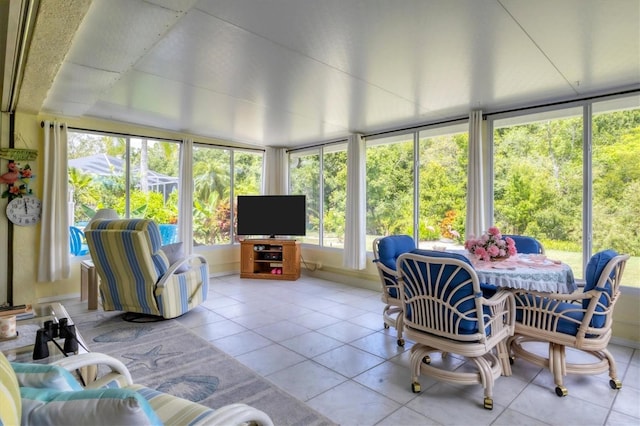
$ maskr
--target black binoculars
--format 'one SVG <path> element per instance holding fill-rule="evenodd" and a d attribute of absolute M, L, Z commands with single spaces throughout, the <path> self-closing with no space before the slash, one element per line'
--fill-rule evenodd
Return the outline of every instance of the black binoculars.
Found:
<path fill-rule="evenodd" d="M 75 353 L 78 349 L 78 342 L 74 325 L 68 323 L 68 318 L 61 318 L 58 323 L 51 320 L 45 322 L 43 327 L 37 331 L 33 354 L 33 359 L 36 360 L 47 358 L 49 355 L 48 341 L 52 341 L 65 356 L 70 353 Z M 54 340 L 57 338 L 65 339 L 63 348 Z"/>

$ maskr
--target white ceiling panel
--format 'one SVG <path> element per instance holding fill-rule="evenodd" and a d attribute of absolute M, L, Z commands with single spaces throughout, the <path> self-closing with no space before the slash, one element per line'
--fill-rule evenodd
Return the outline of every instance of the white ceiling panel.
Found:
<path fill-rule="evenodd" d="M 640 78 L 640 0 L 615 0 L 611 1 L 591 0 L 539 0 L 535 2 L 524 0 L 502 0 L 508 10 L 554 65 L 578 93 L 591 90 L 605 89 L 610 83 L 611 79 L 617 80 L 620 86 L 637 83 Z"/>
<path fill-rule="evenodd" d="M 51 89 L 48 97 L 44 105 L 45 109 L 61 113 L 65 112 L 64 104 L 68 102 L 75 104 L 74 111 L 78 112 L 79 104 L 85 104 L 85 109 L 81 114 L 91 107 L 99 98 L 102 92 L 107 88 L 112 86 L 120 77 L 119 73 L 102 70 L 74 64 L 69 62 L 64 62 L 59 71 L 54 85 Z"/>
<path fill-rule="evenodd" d="M 80 27 L 66 61 L 99 69 L 120 72 L 127 71 L 165 34 L 183 14 L 145 2 L 125 0 L 93 0 L 92 4 L 88 13 Z"/>
<path fill-rule="evenodd" d="M 41 105 L 41 112 L 76 116 L 90 116 L 262 146 L 299 146 L 347 137 L 351 132 L 371 133 L 466 116 L 472 108 L 494 111 L 640 87 L 640 1 L 634 0 L 200 0 L 93 0 L 53 83 L 26 79 L 25 86 L 49 84 L 44 90 L 29 90 L 22 93 L 46 93 L 46 99 L 32 99 L 24 104 Z M 41 55 L 28 58 L 32 66 L 52 68 Z M 47 28 L 66 25 L 63 17 L 47 16 Z"/>

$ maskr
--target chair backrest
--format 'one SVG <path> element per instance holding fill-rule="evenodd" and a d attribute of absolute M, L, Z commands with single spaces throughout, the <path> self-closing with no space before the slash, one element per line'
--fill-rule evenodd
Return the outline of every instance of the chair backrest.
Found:
<path fill-rule="evenodd" d="M 415 250 L 411 253 L 400 255 L 397 261 L 397 270 L 403 289 L 402 295 L 404 304 L 404 322 L 407 327 L 457 340 L 474 341 L 481 339 L 486 335 L 481 301 L 482 295 L 477 274 L 467 258 L 459 254 L 426 250 Z"/>
<path fill-rule="evenodd" d="M 515 243 L 517 252 L 525 254 L 544 254 L 544 248 L 541 242 L 534 238 L 529 236 L 517 235 L 513 235 L 511 234 L 507 235 L 503 234 L 503 239 L 509 237 L 513 239 Z"/>
<path fill-rule="evenodd" d="M 610 310 L 619 293 L 619 287 L 626 262 L 629 257 L 628 255 L 619 255 L 615 250 L 608 249 L 599 252 L 593 255 L 588 262 L 585 272 L 585 278 L 586 282 L 583 292 L 588 292 L 595 289 L 601 292 L 601 296 L 597 300 L 591 299 L 584 299 L 582 302 L 583 309 L 587 309 L 591 303 L 595 304 L 594 312 L 590 324 L 592 327 L 599 328 L 603 327 L 607 321 L 606 314 Z"/>
<path fill-rule="evenodd" d="M 374 262 L 377 267 L 383 288 L 383 292 L 391 298 L 399 300 L 399 293 L 397 289 L 396 262 L 399 255 L 409 252 L 416 248 L 413 238 L 407 235 L 393 235 L 389 236 L 376 238 L 373 243 Z"/>
<path fill-rule="evenodd" d="M 395 270 L 397 258 L 402 254 L 416 249 L 415 241 L 411 236 L 405 235 L 392 235 L 390 236 L 376 238 L 373 243 L 374 262 L 380 262 L 389 269 Z"/>
<path fill-rule="evenodd" d="M 89 228 L 85 233 L 93 262 L 102 281 L 100 287 L 103 303 L 108 310 L 117 310 L 141 312 L 158 315 L 158 309 L 154 294 L 154 286 L 169 267 L 168 259 L 161 249 L 161 237 L 157 224 L 151 220 L 143 219 L 119 219 L 117 220 L 98 220 L 90 223 Z M 137 306 L 139 310 L 132 309 Z"/>
<path fill-rule="evenodd" d="M 83 232 L 78 228 L 74 226 L 69 226 L 70 244 L 70 253 L 75 256 L 85 255 L 86 251 L 83 248 L 83 241 L 85 237 Z"/>

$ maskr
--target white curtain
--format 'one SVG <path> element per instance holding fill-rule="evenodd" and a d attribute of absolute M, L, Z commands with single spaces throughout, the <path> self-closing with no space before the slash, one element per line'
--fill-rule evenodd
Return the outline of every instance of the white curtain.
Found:
<path fill-rule="evenodd" d="M 479 237 L 487 228 L 484 197 L 485 191 L 485 177 L 483 151 L 483 123 L 481 110 L 475 110 L 470 112 L 469 121 L 469 150 L 468 179 L 466 233 L 467 239 L 473 236 Z"/>
<path fill-rule="evenodd" d="M 189 255 L 193 253 L 193 193 L 194 189 L 193 178 L 193 140 L 186 137 L 183 141 L 180 152 L 180 166 L 179 197 L 178 236 L 178 240 L 183 242 L 184 254 Z"/>
<path fill-rule="evenodd" d="M 70 278 L 70 259 L 68 189 L 67 156 L 67 124 L 55 121 L 44 121 L 44 169 L 41 175 L 43 192 L 39 261 L 38 266 L 38 282 L 50 282 Z"/>
<path fill-rule="evenodd" d="M 343 263 L 345 267 L 359 270 L 364 269 L 366 265 L 365 232 L 366 193 L 365 176 L 365 144 L 364 140 L 360 134 L 354 134 L 349 137 L 347 153 L 347 187 L 344 259 Z"/>
<path fill-rule="evenodd" d="M 265 170 L 263 182 L 263 194 L 268 195 L 284 195 L 288 193 L 288 174 L 286 148 L 267 148 L 265 154 Z"/>

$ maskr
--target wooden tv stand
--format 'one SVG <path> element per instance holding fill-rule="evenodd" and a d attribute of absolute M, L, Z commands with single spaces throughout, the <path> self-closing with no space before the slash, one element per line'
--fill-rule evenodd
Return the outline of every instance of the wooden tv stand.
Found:
<path fill-rule="evenodd" d="M 241 242 L 241 267 L 240 278 L 247 278 L 272 279 L 279 280 L 297 280 L 300 276 L 300 242 L 293 240 L 265 239 L 248 239 Z M 276 273 L 279 269 L 280 273 Z"/>

